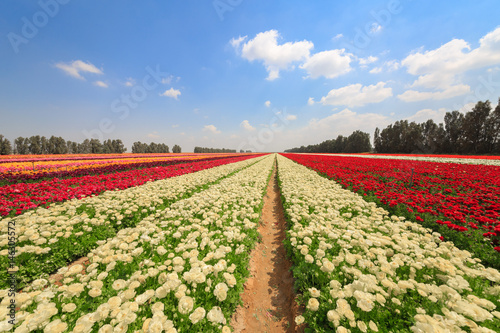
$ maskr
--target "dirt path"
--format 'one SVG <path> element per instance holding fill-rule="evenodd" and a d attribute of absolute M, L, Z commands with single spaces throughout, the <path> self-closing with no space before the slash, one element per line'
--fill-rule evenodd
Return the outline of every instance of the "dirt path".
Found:
<path fill-rule="evenodd" d="M 250 268 L 251 276 L 245 284 L 245 290 L 242 294 L 243 306 L 239 306 L 231 322 L 234 332 L 257 333 L 296 332 L 303 332 L 296 327 L 294 319 L 297 314 L 298 309 L 293 291 L 293 278 L 290 271 L 291 263 L 288 259 L 283 244 L 285 233 L 286 224 L 277 181 L 275 168 L 271 177 L 264 200 L 264 204 L 259 231 L 262 236 L 262 240 L 251 253 Z"/>

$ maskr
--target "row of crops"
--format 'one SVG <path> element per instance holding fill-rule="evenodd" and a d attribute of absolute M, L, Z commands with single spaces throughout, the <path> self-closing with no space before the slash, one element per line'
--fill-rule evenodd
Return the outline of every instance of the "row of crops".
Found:
<path fill-rule="evenodd" d="M 188 332 L 231 332 L 230 322 L 249 274 L 248 267 L 250 251 L 259 240 L 258 226 L 264 195 L 273 167 L 277 168 L 280 188 L 288 226 L 285 244 L 293 264 L 296 291 L 305 311 L 295 319 L 298 325 L 314 332 L 500 332 L 500 273 L 495 265 L 495 236 L 473 236 L 466 242 L 454 237 L 454 233 L 465 237 L 467 233 L 436 222 L 446 219 L 455 225 L 460 225 L 450 216 L 433 215 L 432 206 L 425 206 L 426 212 L 408 212 L 412 207 L 407 201 L 391 205 L 393 197 L 384 203 L 381 188 L 366 188 L 383 175 L 381 171 L 362 169 L 347 157 L 336 164 L 323 155 L 280 155 L 251 155 L 196 162 L 185 172 L 163 172 L 162 176 L 126 186 L 97 190 L 92 194 L 54 201 L 48 206 L 28 207 L 17 215 L 9 215 L 0 220 L 0 331 L 29 332 Z M 462 190 L 489 214 L 486 222 L 477 221 L 478 215 L 460 210 L 468 227 L 473 224 L 487 232 L 495 232 L 498 221 L 496 198 L 488 207 L 474 188 L 480 188 L 486 197 L 497 190 L 491 184 L 498 167 L 488 166 L 481 170 L 485 182 L 481 186 L 479 177 L 471 177 L 460 189 L 452 176 L 458 166 L 441 163 L 450 182 L 440 186 L 441 201 L 459 197 Z M 16 226 L 16 296 L 11 298 L 12 272 L 8 256 L 9 250 L 8 224 Z M 434 170 L 435 178 L 444 178 L 434 163 L 427 167 L 425 177 Z M 414 177 L 415 190 L 425 187 L 422 173 Z M 15 322 L 9 322 L 12 299 L 15 303 Z M 445 228 L 446 234 L 436 232 L 429 224 Z M 483 247 L 467 246 L 480 237 Z M 488 251 L 489 262 L 479 250 Z M 404 187 L 394 188 L 402 194 Z M 370 176 L 371 183 L 361 177 Z M 408 184 L 406 177 L 399 183 Z"/>

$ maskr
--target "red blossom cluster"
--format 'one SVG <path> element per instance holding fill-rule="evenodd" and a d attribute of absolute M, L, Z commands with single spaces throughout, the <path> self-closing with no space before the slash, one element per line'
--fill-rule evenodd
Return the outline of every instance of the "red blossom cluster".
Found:
<path fill-rule="evenodd" d="M 403 204 L 409 212 L 414 213 L 417 221 L 423 221 L 422 217 L 426 213 L 435 216 L 437 224 L 446 225 L 449 229 L 461 232 L 478 229 L 485 232 L 482 236 L 490 238 L 496 250 L 500 252 L 500 166 L 495 166 L 433 162 L 423 161 L 389 159 L 373 159 L 357 157 L 314 155 L 282 154 L 286 157 L 328 176 L 347 188 L 366 194 L 374 194 L 382 204 L 392 207 Z"/>

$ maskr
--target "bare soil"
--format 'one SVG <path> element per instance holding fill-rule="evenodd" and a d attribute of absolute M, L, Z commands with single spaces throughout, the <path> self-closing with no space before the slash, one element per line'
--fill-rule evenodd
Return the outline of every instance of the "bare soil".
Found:
<path fill-rule="evenodd" d="M 258 230 L 262 237 L 262 241 L 255 247 L 251 254 L 250 267 L 251 276 L 244 285 L 245 289 L 241 296 L 244 305 L 238 307 L 231 321 L 231 325 L 235 332 L 262 333 L 293 332 L 303 332 L 303 328 L 296 325 L 294 319 L 301 312 L 295 300 L 293 285 L 294 281 L 290 269 L 292 264 L 287 257 L 283 242 L 285 238 L 286 222 L 280 196 L 280 192 L 277 180 L 276 168 L 274 168 L 265 196 L 261 222 Z"/>

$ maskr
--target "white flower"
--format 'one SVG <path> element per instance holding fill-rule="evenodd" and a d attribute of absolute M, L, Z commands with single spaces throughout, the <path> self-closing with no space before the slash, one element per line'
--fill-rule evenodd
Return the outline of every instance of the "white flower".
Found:
<path fill-rule="evenodd" d="M 113 282 L 112 287 L 115 290 L 120 290 L 126 287 L 126 282 L 122 279 L 118 279 Z"/>
<path fill-rule="evenodd" d="M 102 294 L 101 289 L 94 289 L 96 288 L 89 290 L 88 294 L 93 298 L 100 296 Z"/>
<path fill-rule="evenodd" d="M 81 295 L 79 294 L 84 291 L 84 288 L 83 284 L 79 283 L 74 283 L 76 284 L 71 284 L 67 289 L 66 291 L 70 297 L 77 296 Z"/>
<path fill-rule="evenodd" d="M 317 311 L 319 307 L 319 301 L 315 298 L 310 298 L 307 305 L 307 309 L 308 309 L 312 311 Z"/>
<path fill-rule="evenodd" d="M 300 315 L 296 317 L 295 318 L 295 322 L 297 325 L 301 325 L 305 320 L 306 319 L 302 316 Z"/>
<path fill-rule="evenodd" d="M 207 314 L 207 319 L 213 323 L 225 324 L 226 322 L 226 318 L 224 318 L 224 314 L 222 312 L 221 308 L 217 306 L 214 306 Z"/>
<path fill-rule="evenodd" d="M 320 297 L 321 294 L 320 291 L 313 287 L 308 289 L 310 293 L 313 298 L 317 298 Z"/>
<path fill-rule="evenodd" d="M 182 314 L 187 314 L 191 312 L 193 308 L 194 304 L 194 299 L 188 296 L 184 296 L 180 298 L 178 306 L 178 311 Z"/>
<path fill-rule="evenodd" d="M 66 331 L 68 325 L 60 320 L 61 319 L 56 319 L 48 324 L 44 329 L 44 332 L 47 333 L 61 333 L 65 331 Z"/>
<path fill-rule="evenodd" d="M 228 288 L 226 284 L 222 282 L 216 285 L 214 290 L 214 294 L 218 300 L 222 302 L 223 301 L 226 299 L 227 295 Z"/>
<path fill-rule="evenodd" d="M 368 325 L 370 329 L 376 332 L 378 332 L 378 328 L 376 324 L 371 320 L 369 323 L 369 325 Z"/>
<path fill-rule="evenodd" d="M 72 312 L 77 308 L 76 304 L 72 303 L 67 303 L 69 304 L 65 304 L 62 308 L 62 311 L 65 312 L 71 313 Z"/>
<path fill-rule="evenodd" d="M 204 318 L 206 314 L 206 310 L 202 307 L 198 307 L 190 314 L 189 318 L 193 325 L 197 323 Z"/>

